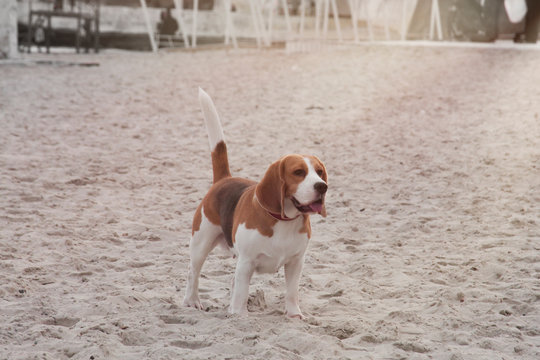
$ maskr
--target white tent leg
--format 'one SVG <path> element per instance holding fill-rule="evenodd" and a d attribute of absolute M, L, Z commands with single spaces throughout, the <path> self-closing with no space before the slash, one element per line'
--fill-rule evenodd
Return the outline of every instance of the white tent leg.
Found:
<path fill-rule="evenodd" d="M 186 31 L 186 26 L 183 19 L 183 12 L 182 14 L 183 8 L 183 0 L 174 0 L 174 3 L 177 14 L 179 26 L 180 30 L 182 33 L 184 44 L 186 48 L 189 48 L 189 40 Z"/>
<path fill-rule="evenodd" d="M 153 52 L 157 52 L 157 48 L 153 33 L 154 33 L 152 27 L 146 3 L 146 0 L 140 0 L 141 6 L 144 14 L 148 35 L 150 40 L 151 46 Z"/>
<path fill-rule="evenodd" d="M 228 45 L 231 36 L 230 33 L 229 20 L 230 14 L 228 6 L 228 0 L 224 0 L 223 2 L 224 8 L 225 24 L 224 39 L 224 45 Z"/>
<path fill-rule="evenodd" d="M 435 25 L 437 32 L 438 40 L 442 40 L 442 30 L 441 21 L 440 17 L 439 4 L 438 0 L 432 0 L 431 12 L 430 23 L 430 34 L 429 36 L 430 40 L 434 40 L 434 35 Z"/>
<path fill-rule="evenodd" d="M 358 1 L 362 1 L 362 6 L 365 11 L 366 17 L 368 35 L 369 41 L 373 41 L 374 40 L 373 27 L 372 28 L 371 13 L 369 4 L 369 0 L 360 0 Z"/>
<path fill-rule="evenodd" d="M 320 23 L 321 19 L 320 19 L 322 14 L 321 13 L 322 8 L 321 10 L 322 2 L 325 0 L 315 0 L 316 2 L 316 8 L 315 25 L 316 37 L 318 38 L 320 35 Z"/>
<path fill-rule="evenodd" d="M 282 6 L 283 8 L 286 21 L 286 24 L 288 33 L 291 33 L 292 29 L 289 13 L 288 5 L 286 0 L 282 0 Z"/>
<path fill-rule="evenodd" d="M 300 4 L 301 9 L 300 20 L 300 36 L 303 37 L 304 32 L 305 12 L 306 0 L 301 0 L 301 6 Z"/>
<path fill-rule="evenodd" d="M 262 39 L 264 42 L 265 46 L 270 46 L 270 41 L 263 15 L 262 10 L 261 2 L 258 0 L 253 0 L 255 5 L 257 18 L 260 25 L 260 28 Z"/>
<path fill-rule="evenodd" d="M 322 0 L 324 1 L 324 5 L 323 18 L 324 16 L 323 23 L 323 39 L 325 39 L 327 38 L 328 26 L 329 6 L 329 1 L 331 0 Z"/>
<path fill-rule="evenodd" d="M 443 39 L 442 29 L 441 16 L 440 17 L 439 1 L 437 0 L 435 1 L 436 5 L 436 12 L 437 18 L 436 16 L 437 21 L 437 23 L 436 21 L 437 27 L 438 39 L 441 40 Z"/>
<path fill-rule="evenodd" d="M 257 10 L 254 1 L 256 0 L 248 0 L 248 1 L 250 5 L 251 12 L 253 25 L 255 30 L 256 40 L 258 48 L 262 47 L 261 46 L 261 33 L 258 21 L 258 17 L 256 13 Z"/>
<path fill-rule="evenodd" d="M 192 39 L 191 43 L 193 48 L 196 48 L 197 44 L 197 26 L 198 6 L 198 0 L 194 0 L 193 4 L 193 8 L 192 17 L 193 17 L 192 22 L 193 20 L 192 27 Z"/>
<path fill-rule="evenodd" d="M 231 7 L 231 3 L 230 0 L 226 0 L 227 7 L 228 11 L 228 23 L 229 33 L 232 40 L 233 46 L 237 50 L 238 46 L 236 34 L 234 26 L 232 19 Z"/>
<path fill-rule="evenodd" d="M 225 35 L 224 44 L 227 45 L 229 44 L 229 40 L 231 40 L 234 48 L 237 49 L 238 45 L 234 27 L 232 19 L 231 6 L 231 0 L 224 0 L 225 20 Z"/>
<path fill-rule="evenodd" d="M 389 11 L 388 6 L 389 3 L 386 1 L 383 6 L 384 6 L 384 22 L 385 34 L 386 40 L 390 40 L 389 21 Z"/>
<path fill-rule="evenodd" d="M 339 19 L 339 16 L 337 8 L 336 0 L 330 0 L 331 2 L 333 15 L 336 29 L 338 34 L 338 38 L 341 43 L 342 40 L 342 36 Z"/>
<path fill-rule="evenodd" d="M 351 15 L 351 19 L 353 27 L 354 37 L 354 42 L 357 44 L 359 40 L 358 35 L 357 20 L 358 22 L 357 15 L 357 11 L 356 0 L 348 0 L 348 3 Z"/>
<path fill-rule="evenodd" d="M 224 45 L 228 45 L 229 43 L 230 36 L 229 19 L 228 5 L 228 1 L 226 0 L 223 1 L 224 9 L 225 24 L 224 37 Z"/>
<path fill-rule="evenodd" d="M 402 0 L 402 10 L 401 29 L 400 33 L 401 39 L 402 41 L 406 40 L 407 24 L 406 18 L 407 16 L 407 10 L 408 0 Z"/>
<path fill-rule="evenodd" d="M 277 0 L 272 0 L 271 2 L 269 11 L 268 16 L 268 35 L 270 42 L 272 41 L 273 23 L 273 19 L 274 11 L 277 9 L 278 5 Z"/>

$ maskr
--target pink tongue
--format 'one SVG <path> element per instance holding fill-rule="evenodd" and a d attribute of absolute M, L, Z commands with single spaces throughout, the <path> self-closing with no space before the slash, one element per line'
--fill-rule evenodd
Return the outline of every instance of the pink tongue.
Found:
<path fill-rule="evenodd" d="M 318 212 L 317 213 L 321 212 L 322 208 L 322 203 L 318 202 L 316 202 L 309 205 L 310 209 L 314 212 Z"/>

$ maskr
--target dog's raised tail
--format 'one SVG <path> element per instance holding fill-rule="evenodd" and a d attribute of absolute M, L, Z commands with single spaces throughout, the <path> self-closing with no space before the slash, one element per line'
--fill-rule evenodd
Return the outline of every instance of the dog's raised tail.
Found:
<path fill-rule="evenodd" d="M 211 98 L 203 89 L 199 88 L 199 99 L 205 122 L 208 134 L 213 168 L 213 184 L 224 178 L 231 176 L 228 161 L 227 149 L 226 146 L 222 126 L 217 111 Z"/>

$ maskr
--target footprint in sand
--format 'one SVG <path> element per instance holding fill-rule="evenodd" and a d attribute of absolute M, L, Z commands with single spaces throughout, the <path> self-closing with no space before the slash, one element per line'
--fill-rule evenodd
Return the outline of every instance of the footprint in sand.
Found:
<path fill-rule="evenodd" d="M 65 316 L 67 317 L 54 317 L 50 319 L 45 320 L 42 324 L 48 325 L 61 326 L 65 327 L 70 328 L 80 321 L 80 318 L 75 318 Z"/>
<path fill-rule="evenodd" d="M 211 346 L 213 344 L 203 341 L 192 341 L 182 340 L 178 340 L 170 343 L 171 346 L 179 347 L 189 349 L 200 349 L 202 348 Z"/>

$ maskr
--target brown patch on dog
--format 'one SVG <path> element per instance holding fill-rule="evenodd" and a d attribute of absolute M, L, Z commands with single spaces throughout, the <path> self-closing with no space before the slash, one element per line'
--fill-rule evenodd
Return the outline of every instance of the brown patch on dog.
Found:
<path fill-rule="evenodd" d="M 228 160 L 227 149 L 226 145 L 224 141 L 220 141 L 215 147 L 211 154 L 212 161 L 213 175 L 213 184 L 214 184 L 221 180 L 221 179 L 231 177 Z"/>
<path fill-rule="evenodd" d="M 254 187 L 247 190 L 240 199 L 238 206 L 238 210 L 235 215 L 233 231 L 233 244 L 235 241 L 235 235 L 239 224 L 245 224 L 246 228 L 251 229 L 256 229 L 261 235 L 269 237 L 273 236 L 273 228 L 278 220 L 271 216 L 266 209 L 260 206 L 255 196 L 256 187 Z"/>
<path fill-rule="evenodd" d="M 212 224 L 216 225 L 220 225 L 221 223 L 219 215 L 218 206 L 217 202 L 215 198 L 214 193 L 217 189 L 214 185 L 209 191 L 205 197 L 202 202 L 202 206 L 204 214 Z"/>
<path fill-rule="evenodd" d="M 224 234 L 227 243 L 229 247 L 233 247 L 233 239 L 232 234 L 235 211 L 238 203 L 241 197 L 250 187 L 254 187 L 255 183 L 248 180 L 237 178 L 225 179 L 227 180 L 231 180 L 226 182 L 216 194 L 216 199 L 218 204 L 222 230 Z"/>
<path fill-rule="evenodd" d="M 227 177 L 219 181 L 211 187 L 201 204 L 203 209 L 204 214 L 212 224 L 221 226 L 226 239 L 229 246 L 233 246 L 232 238 L 233 218 L 238 202 L 245 191 L 250 187 L 254 187 L 255 182 L 247 179 Z"/>
<path fill-rule="evenodd" d="M 304 214 L 303 217 L 304 217 L 303 221 L 303 225 L 299 232 L 302 233 L 307 233 L 308 239 L 312 238 L 311 237 L 311 227 L 309 215 Z"/>
<path fill-rule="evenodd" d="M 202 202 L 198 207 L 194 215 L 193 221 L 192 224 L 192 235 L 193 237 L 194 233 L 200 229 L 200 225 L 202 221 L 202 212 L 201 210 L 202 206 Z"/>
<path fill-rule="evenodd" d="M 282 191 L 283 183 L 280 176 L 281 159 L 271 164 L 267 170 L 262 180 L 257 185 L 255 189 L 255 195 L 259 201 L 260 205 L 261 206 L 268 211 L 279 214 L 282 214 Z"/>
<path fill-rule="evenodd" d="M 304 179 L 308 172 L 308 168 L 303 156 L 299 155 L 289 155 L 284 157 L 282 161 L 282 169 L 281 174 L 282 178 L 286 185 L 284 197 L 289 197 L 296 192 L 298 186 Z M 303 172 L 303 174 L 298 176 L 297 171 Z"/>

